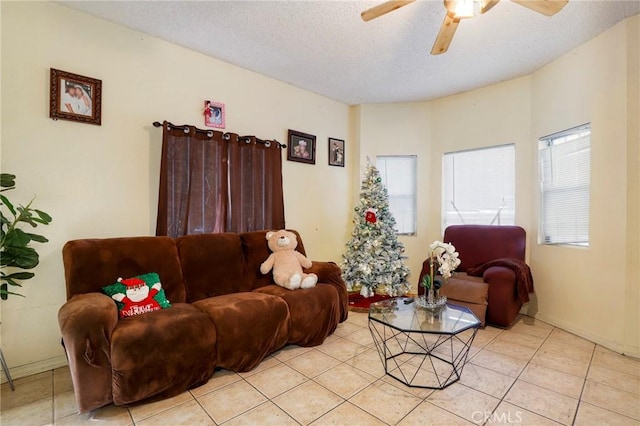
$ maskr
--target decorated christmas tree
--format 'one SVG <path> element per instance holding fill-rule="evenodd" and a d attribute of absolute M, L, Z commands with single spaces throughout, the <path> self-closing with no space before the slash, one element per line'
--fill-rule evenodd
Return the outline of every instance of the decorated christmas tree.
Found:
<path fill-rule="evenodd" d="M 347 244 L 347 251 L 343 255 L 343 277 L 348 287 L 352 291 L 360 290 L 360 294 L 365 297 L 370 297 L 375 293 L 383 293 L 392 296 L 399 296 L 407 293 L 410 288 L 407 278 L 409 274 L 409 269 L 404 263 L 404 245 L 398 240 L 395 230 L 396 222 L 389 208 L 388 194 L 377 169 L 370 163 L 367 167 L 361 186 L 361 192 L 359 204 L 355 207 L 354 226 L 351 239 Z"/>

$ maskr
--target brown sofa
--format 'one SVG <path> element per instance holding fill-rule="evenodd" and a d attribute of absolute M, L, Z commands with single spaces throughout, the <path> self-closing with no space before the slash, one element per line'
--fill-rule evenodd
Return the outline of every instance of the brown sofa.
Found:
<path fill-rule="evenodd" d="M 486 322 L 498 326 L 507 327 L 515 320 L 523 303 L 529 300 L 526 285 L 531 284 L 529 290 L 533 291 L 529 268 L 524 264 L 526 241 L 526 231 L 518 226 L 462 225 L 453 225 L 446 228 L 443 241 L 453 244 L 458 252 L 461 263 L 452 277 L 447 280 L 441 291 L 452 303 L 468 306 L 484 324 L 486 310 Z M 523 283 L 519 279 L 519 273 L 529 273 L 530 283 Z M 419 280 L 428 272 L 428 262 L 425 261 Z M 419 294 L 425 290 L 419 285 Z"/>
<path fill-rule="evenodd" d="M 270 255 L 264 231 L 243 234 L 213 234 L 184 236 L 177 239 L 166 237 L 141 237 L 77 240 L 68 242 L 63 249 L 67 296 L 67 302 L 59 309 L 58 320 L 69 363 L 78 408 L 82 413 L 109 404 L 123 405 L 149 398 L 158 399 L 169 397 L 205 383 L 218 367 L 240 372 L 251 370 L 266 356 L 288 344 L 307 346 L 319 345 L 347 316 L 348 303 L 346 287 L 337 264 L 315 261 L 309 271 L 319 275 L 318 285 L 310 289 L 290 291 L 274 285 L 271 274 L 261 275 L 258 267 Z M 113 283 L 119 277 L 131 277 L 149 272 L 158 272 L 171 308 L 119 320 L 115 302 L 100 291 L 102 287 Z M 297 251 L 305 253 L 299 234 Z"/>

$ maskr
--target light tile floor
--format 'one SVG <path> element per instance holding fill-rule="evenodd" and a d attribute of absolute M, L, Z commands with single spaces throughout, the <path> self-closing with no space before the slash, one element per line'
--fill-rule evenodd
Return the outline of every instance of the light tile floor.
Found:
<path fill-rule="evenodd" d="M 314 348 L 286 347 L 270 356 L 251 372 L 239 374 L 218 370 L 207 384 L 169 399 L 125 408 L 112 405 L 78 416 L 68 367 L 61 368 L 16 380 L 17 391 L 11 392 L 5 382 L 1 389 L 0 421 L 1 425 L 70 425 L 94 422 L 117 425 L 392 425 L 470 425 L 474 424 L 569 425 L 640 425 L 640 361 L 620 355 L 548 324 L 523 316 L 508 331 L 491 327 L 479 330 L 460 381 L 441 391 L 409 388 L 385 375 L 367 327 L 367 314 L 351 313 L 349 317 L 323 345 Z"/>

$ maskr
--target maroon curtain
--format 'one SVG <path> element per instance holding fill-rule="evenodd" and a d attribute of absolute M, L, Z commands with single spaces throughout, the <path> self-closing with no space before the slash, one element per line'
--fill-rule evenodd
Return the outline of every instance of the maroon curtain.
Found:
<path fill-rule="evenodd" d="M 246 232 L 265 229 L 281 229 L 285 227 L 282 182 L 282 160 L 281 149 L 276 142 L 260 141 L 253 137 L 241 137 L 232 133 L 229 144 L 229 201 L 226 230 L 230 232 Z"/>
<path fill-rule="evenodd" d="M 226 232 L 243 232 L 264 229 L 284 229 L 284 210 L 282 188 L 281 153 L 277 143 L 258 141 L 254 138 L 241 138 L 237 135 L 210 130 L 201 130 L 191 126 L 174 126 L 165 121 L 163 125 L 163 140 L 156 235 L 165 235 L 173 237 L 190 234 Z"/>

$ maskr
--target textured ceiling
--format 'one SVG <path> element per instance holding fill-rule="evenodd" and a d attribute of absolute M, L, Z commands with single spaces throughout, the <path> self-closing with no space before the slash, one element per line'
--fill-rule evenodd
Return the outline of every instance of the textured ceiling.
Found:
<path fill-rule="evenodd" d="M 546 17 L 507 0 L 503 0 L 487 14 L 461 22 L 448 52 L 436 57 L 429 53 L 445 14 L 443 1 L 419 1 L 368 23 L 360 20 L 360 12 L 382 1 L 237 1 L 63 1 L 65 5 L 189 48 L 253 71 L 348 104 L 427 100 L 477 88 L 530 73 L 590 39 L 627 17 L 640 13 L 640 0 L 597 1 L 573 0 L 556 16 Z"/>

